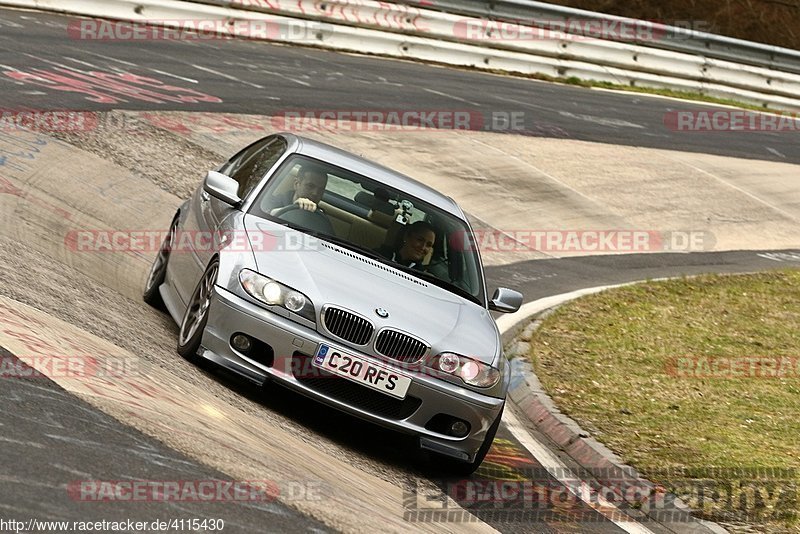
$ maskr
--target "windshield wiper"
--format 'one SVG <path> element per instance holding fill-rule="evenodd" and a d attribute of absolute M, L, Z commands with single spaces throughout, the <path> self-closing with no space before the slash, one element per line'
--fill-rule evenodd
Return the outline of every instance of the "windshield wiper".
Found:
<path fill-rule="evenodd" d="M 354 243 L 348 240 L 327 234 L 311 231 L 306 231 L 316 237 L 323 240 L 329 241 L 364 255 L 370 258 L 386 262 L 386 258 L 372 250 Z"/>

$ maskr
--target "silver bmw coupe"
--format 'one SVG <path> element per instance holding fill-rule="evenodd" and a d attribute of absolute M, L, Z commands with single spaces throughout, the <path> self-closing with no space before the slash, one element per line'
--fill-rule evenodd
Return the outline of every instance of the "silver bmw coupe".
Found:
<path fill-rule="evenodd" d="M 467 217 L 452 199 L 404 175 L 331 146 L 283 132 L 260 139 L 211 172 L 189 200 L 179 207 L 148 275 L 143 296 L 152 306 L 164 306 L 179 326 L 177 351 L 187 359 L 204 358 L 258 383 L 271 380 L 359 418 L 418 437 L 419 447 L 442 457 L 438 463 L 454 474 L 471 474 L 485 458 L 500 423 L 511 373 L 491 311 L 514 312 L 521 306 L 522 294 L 502 287 L 488 297 L 480 256 Z"/>

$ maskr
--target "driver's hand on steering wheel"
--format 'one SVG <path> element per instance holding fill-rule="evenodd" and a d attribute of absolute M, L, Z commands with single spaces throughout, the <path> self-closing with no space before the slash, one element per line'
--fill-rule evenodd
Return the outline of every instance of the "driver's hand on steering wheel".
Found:
<path fill-rule="evenodd" d="M 306 198 L 299 198 L 293 202 L 301 209 L 313 212 L 317 210 L 317 204 L 314 202 Z"/>

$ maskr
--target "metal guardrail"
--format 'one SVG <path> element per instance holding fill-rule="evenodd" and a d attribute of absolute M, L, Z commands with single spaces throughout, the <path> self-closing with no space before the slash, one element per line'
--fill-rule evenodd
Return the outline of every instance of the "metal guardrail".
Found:
<path fill-rule="evenodd" d="M 313 21 L 340 28 L 344 26 L 380 31 L 388 40 L 390 33 L 405 41 L 397 52 L 402 56 L 417 57 L 426 46 L 411 37 L 434 40 L 444 62 L 567 78 L 591 79 L 610 83 L 702 92 L 714 96 L 737 99 L 766 107 L 780 106 L 797 109 L 800 92 L 800 52 L 786 51 L 797 55 L 797 69 L 772 69 L 735 60 L 710 59 L 705 53 L 667 49 L 693 41 L 687 39 L 677 40 L 670 34 L 683 29 L 620 17 L 614 17 L 526 0 L 481 1 L 466 5 L 464 0 L 399 0 L 394 2 L 365 0 L 182 0 L 187 3 L 224 6 L 245 14 L 257 12 Z M 496 6 L 535 7 L 540 10 L 508 12 L 503 24 L 492 25 L 485 8 L 493 5 L 492 17 L 498 21 Z M 444 11 L 449 6 L 468 6 L 457 14 Z M 565 32 L 576 28 L 586 30 L 581 35 Z M 535 30 L 537 22 L 546 26 L 540 35 Z M 560 21 L 574 21 L 579 24 L 551 24 Z M 777 47 L 746 43 L 761 48 L 773 49 Z M 455 50 L 450 43 L 466 46 Z M 383 50 L 388 41 L 384 40 L 379 48 Z M 440 60 L 429 55 L 424 59 Z M 476 15 L 466 14 L 471 9 Z M 660 48 L 653 44 L 667 45 Z"/>
<path fill-rule="evenodd" d="M 262 39 L 477 68 L 530 75 L 593 80 L 615 84 L 695 92 L 747 102 L 769 109 L 800 111 L 800 74 L 744 64 L 739 62 L 710 59 L 704 55 L 653 48 L 646 42 L 601 39 L 590 35 L 583 37 L 552 30 L 543 38 L 525 36 L 518 38 L 492 34 L 485 18 L 419 8 L 408 4 L 370 0 L 70 0 L 0 0 L 1 4 L 94 16 L 166 26 L 180 26 L 182 21 L 211 20 L 218 23 L 215 31 L 247 38 Z M 528 31 L 531 25 L 519 24 L 513 17 L 506 26 L 520 32 Z M 271 35 L 255 35 L 247 28 L 254 28 L 271 28 Z"/>
<path fill-rule="evenodd" d="M 641 43 L 649 47 L 678 52 L 695 54 L 708 58 L 718 59 L 791 73 L 800 74 L 800 51 L 738 39 L 679 27 L 644 21 L 652 25 L 653 31 L 662 38 Z M 557 21 L 581 20 L 601 23 L 629 23 L 638 22 L 633 19 L 528 0 L 396 0 L 392 3 L 416 7 L 422 9 L 506 22 L 523 23 L 541 27 Z M 590 36 L 579 31 L 582 25 L 566 26 L 564 32 Z"/>

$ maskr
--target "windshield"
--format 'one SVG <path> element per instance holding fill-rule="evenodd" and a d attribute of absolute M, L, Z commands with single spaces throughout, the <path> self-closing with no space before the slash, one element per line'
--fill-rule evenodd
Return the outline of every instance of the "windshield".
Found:
<path fill-rule="evenodd" d="M 292 155 L 280 168 L 261 192 L 250 209 L 250 214 L 290 225 L 397 267 L 483 305 L 483 283 L 479 259 L 469 227 L 462 219 L 413 197 L 368 178 L 324 162 L 299 155 Z"/>

